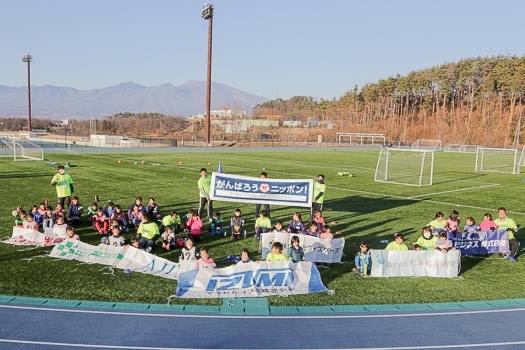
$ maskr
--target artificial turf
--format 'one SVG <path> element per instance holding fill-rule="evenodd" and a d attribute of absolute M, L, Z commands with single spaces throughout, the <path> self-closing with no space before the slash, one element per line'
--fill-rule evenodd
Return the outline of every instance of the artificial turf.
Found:
<path fill-rule="evenodd" d="M 48 197 L 52 203 L 56 195 L 50 181 L 56 169 L 48 166 L 48 160 L 64 163 L 70 161 L 78 166 L 68 169 L 76 183 L 75 190 L 85 208 L 98 193 L 102 203 L 111 200 L 127 208 L 136 196 L 155 197 L 163 212 L 175 209 L 184 212 L 198 205 L 197 182 L 201 166 L 216 170 L 219 160 L 227 173 L 257 176 L 264 169 L 272 178 L 312 178 L 320 174 L 326 175 L 327 190 L 324 214 L 327 220 L 336 222 L 335 229 L 342 232 L 346 240 L 343 263 L 320 269 L 323 282 L 336 293 L 269 298 L 272 305 L 366 304 L 444 302 L 525 297 L 522 281 L 525 274 L 525 259 L 512 264 L 502 259 L 463 258 L 460 279 L 418 278 L 361 278 L 352 273 L 353 257 L 361 240 L 366 240 L 372 248 L 383 248 L 382 240 L 391 239 L 393 232 L 403 232 L 411 243 L 417 239 L 419 229 L 430 221 L 437 210 L 447 214 L 455 208 L 463 218 L 473 215 L 479 222 L 486 211 L 496 215 L 496 207 L 505 206 L 518 224 L 525 222 L 525 204 L 523 200 L 524 176 L 505 174 L 474 174 L 475 154 L 436 153 L 433 186 L 415 187 L 374 183 L 373 178 L 378 152 L 335 149 L 259 149 L 236 151 L 179 151 L 166 153 L 46 154 L 46 161 L 14 162 L 8 159 L 0 159 L 0 231 L 2 239 L 10 235 L 13 222 L 11 211 L 21 204 L 26 209 Z M 45 257 L 28 261 L 22 259 L 47 253 L 51 248 L 28 249 L 0 244 L 0 294 L 88 300 L 163 303 L 175 290 L 175 281 L 137 273 L 127 274 L 117 270 L 115 276 L 101 272 L 101 266 L 80 264 L 73 261 L 56 261 Z M 225 258 L 247 247 L 257 258 L 257 244 L 252 234 L 245 240 L 233 242 L 228 238 L 211 238 L 205 233 L 201 246 L 205 244 L 221 267 L 227 265 Z M 241 208 L 250 228 L 254 225 L 254 206 L 234 203 L 214 203 L 226 222 L 237 206 Z M 288 222 L 296 208 L 272 207 L 272 220 Z M 96 245 L 100 238 L 86 223 L 79 230 L 81 240 Z M 178 260 L 179 250 L 165 253 L 158 247 L 152 252 L 171 260 Z M 212 298 L 182 302 L 213 304 L 221 302 Z M 353 177 L 336 175 L 343 171 L 351 172 Z M 516 236 L 524 243 L 524 231 Z M 306 217 L 308 210 L 299 209 Z"/>

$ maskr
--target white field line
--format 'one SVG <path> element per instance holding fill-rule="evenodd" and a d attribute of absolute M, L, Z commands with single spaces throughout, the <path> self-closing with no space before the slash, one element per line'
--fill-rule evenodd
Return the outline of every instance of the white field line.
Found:
<path fill-rule="evenodd" d="M 495 212 L 498 208 L 491 208 L 468 205 L 464 204 L 447 202 L 415 197 L 413 196 L 402 196 L 385 193 L 365 191 L 333 186 L 327 186 L 330 190 L 330 188 L 348 192 L 359 193 L 379 197 L 389 197 L 393 198 L 418 201 L 444 205 L 452 207 L 460 207 L 474 209 L 484 211 L 490 211 Z M 279 173 L 287 175 L 299 176 L 308 178 L 312 178 L 313 176 L 307 174 L 287 172 L 282 171 L 272 170 L 272 173 Z M 190 167 L 174 164 L 162 164 L 163 166 L 170 167 L 175 167 L 193 171 L 197 171 L 201 168 L 195 167 Z M 237 166 L 227 165 L 230 167 L 248 170 L 255 170 L 259 171 L 260 169 L 249 168 L 244 166 Z M 117 159 L 117 158 L 83 154 L 83 156 L 110 159 Z M 525 216 L 525 213 L 507 210 L 508 213 Z M 137 158 L 119 158 L 122 160 L 137 161 Z M 496 185 L 495 183 L 490 185 Z"/>
<path fill-rule="evenodd" d="M 520 307 L 504 309 L 496 309 L 476 310 L 427 312 L 413 313 L 360 314 L 342 315 L 274 315 L 258 316 L 202 314 L 184 314 L 162 313 L 154 313 L 126 311 L 109 311 L 85 309 L 71 309 L 31 306 L 5 305 L 0 305 L 0 309 L 14 309 L 47 312 L 83 314 L 93 314 L 122 316 L 139 317 L 180 318 L 209 319 L 293 319 L 297 320 L 306 319 L 370 319 L 427 317 L 446 316 L 454 316 L 488 314 L 500 314 L 520 312 L 525 312 L 525 307 Z"/>
<path fill-rule="evenodd" d="M 95 344 L 69 343 L 53 342 L 35 341 L 11 339 L 0 339 L 0 343 L 35 345 L 82 348 L 109 349 L 140 350 L 211 350 L 217 348 L 190 348 L 168 347 L 134 346 Z M 463 344 L 440 345 L 418 346 L 384 347 L 348 348 L 336 348 L 340 350 L 406 350 L 429 349 L 447 349 L 489 347 L 493 348 L 498 347 L 507 347 L 515 345 L 521 345 L 525 344 L 525 341 L 516 341 L 512 342 L 477 343 Z M 271 349 L 294 350 L 298 348 L 273 348 Z M 235 348 L 220 348 L 224 350 L 234 350 Z M 301 349 L 307 350 L 311 348 L 302 346 Z M 334 349 L 328 347 L 325 349 Z M 260 348 L 252 348 L 256 350 Z"/>
<path fill-rule="evenodd" d="M 495 187 L 499 186 L 501 184 L 490 184 L 486 185 L 476 186 L 472 187 L 462 188 L 451 190 L 431 193 L 412 196 L 412 198 L 426 197 L 441 194 L 451 193 L 465 191 L 470 191 L 476 189 L 488 188 Z"/>

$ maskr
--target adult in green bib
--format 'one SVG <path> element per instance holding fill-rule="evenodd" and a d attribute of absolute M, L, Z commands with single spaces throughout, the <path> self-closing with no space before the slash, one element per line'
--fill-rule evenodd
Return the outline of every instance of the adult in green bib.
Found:
<path fill-rule="evenodd" d="M 211 176 L 207 172 L 207 168 L 202 168 L 200 171 L 200 177 L 198 181 L 199 197 L 199 207 L 198 214 L 202 219 L 205 206 L 207 205 L 207 213 L 209 220 L 212 216 L 213 208 L 213 202 L 210 198 L 211 180 Z"/>
<path fill-rule="evenodd" d="M 321 212 L 322 214 L 323 208 L 324 198 L 326 189 L 325 180 L 325 176 L 321 174 L 319 174 L 313 186 L 313 197 L 311 213 L 311 218 L 313 218 L 313 214 L 317 211 Z"/>
<path fill-rule="evenodd" d="M 74 190 L 73 186 L 74 182 L 72 178 L 69 174 L 65 173 L 65 168 L 61 165 L 57 167 L 57 174 L 55 174 L 51 181 L 51 185 L 56 187 L 58 201 L 64 209 L 66 200 L 69 207 L 71 197 Z"/>

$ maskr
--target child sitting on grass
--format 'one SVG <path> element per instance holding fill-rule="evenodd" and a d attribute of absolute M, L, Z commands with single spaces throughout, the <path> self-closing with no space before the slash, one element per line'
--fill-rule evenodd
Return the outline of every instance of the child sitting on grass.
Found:
<path fill-rule="evenodd" d="M 301 261 L 305 261 L 305 257 L 303 248 L 300 246 L 300 242 L 299 237 L 294 235 L 291 239 L 291 246 L 289 249 L 289 257 L 291 258 L 292 262 L 296 263 Z"/>
<path fill-rule="evenodd" d="M 318 230 L 318 226 L 317 223 L 313 222 L 309 225 L 307 232 L 303 232 L 308 235 L 318 237 L 320 233 Z"/>
<path fill-rule="evenodd" d="M 97 229 L 95 227 L 95 218 L 97 214 L 98 210 L 98 204 L 97 202 L 93 202 L 88 208 L 88 213 L 87 211 L 88 218 L 92 225 L 93 229 Z"/>
<path fill-rule="evenodd" d="M 485 213 L 482 221 L 480 224 L 480 229 L 482 232 L 486 232 L 496 228 L 497 226 L 493 219 L 492 215 L 489 213 Z"/>
<path fill-rule="evenodd" d="M 284 230 L 282 222 L 280 222 L 280 221 L 276 223 L 273 230 L 274 233 L 284 233 L 288 232 Z"/>
<path fill-rule="evenodd" d="M 129 232 L 128 221 L 127 223 L 126 213 L 123 211 L 121 206 L 117 204 L 114 209 L 113 213 L 110 218 L 112 221 L 116 221 L 118 224 L 121 232 Z"/>
<path fill-rule="evenodd" d="M 48 207 L 44 215 L 43 219 L 42 228 L 45 232 L 46 229 L 52 228 L 54 224 L 54 220 L 51 207 Z"/>
<path fill-rule="evenodd" d="M 55 221 L 60 217 L 64 218 L 65 221 L 65 212 L 63 208 L 62 204 L 58 203 L 57 204 L 53 213 L 53 214 Z"/>
<path fill-rule="evenodd" d="M 202 226 L 203 228 L 203 223 L 201 218 L 199 216 L 195 211 L 191 209 L 188 213 L 192 215 L 191 216 L 188 221 L 187 220 L 186 226 L 189 231 L 189 235 L 191 236 L 192 240 L 196 242 L 200 241 Z"/>
<path fill-rule="evenodd" d="M 295 212 L 289 225 L 287 231 L 291 233 L 304 233 L 306 228 L 304 223 L 302 222 L 302 218 L 300 213 L 299 212 Z"/>
<path fill-rule="evenodd" d="M 244 248 L 241 250 L 240 259 L 237 263 L 237 265 L 239 265 L 249 263 L 251 262 L 250 253 L 248 249 L 246 248 Z"/>
<path fill-rule="evenodd" d="M 360 250 L 355 256 L 354 263 L 355 261 L 355 266 L 353 269 L 354 272 L 359 274 L 362 276 L 367 276 L 370 270 L 371 264 L 371 256 L 367 242 L 364 241 L 360 243 Z"/>
<path fill-rule="evenodd" d="M 170 214 L 164 216 L 161 221 L 161 226 L 166 227 L 170 226 L 176 234 L 177 233 L 178 233 L 180 229 L 181 222 L 181 218 L 175 210 L 171 210 Z"/>
<path fill-rule="evenodd" d="M 153 219 L 151 220 L 160 220 L 161 218 L 160 209 L 158 205 L 153 197 L 150 197 L 146 209 L 147 214 Z"/>
<path fill-rule="evenodd" d="M 23 224 L 22 214 L 23 212 L 25 217 L 25 212 L 21 206 L 19 206 L 14 210 L 12 211 L 12 215 L 14 218 L 14 225 L 17 226 L 22 226 Z"/>
<path fill-rule="evenodd" d="M 116 247 L 120 247 L 125 245 L 125 240 L 121 233 L 120 229 L 118 225 L 114 225 L 111 229 L 111 235 L 108 237 L 107 244 Z"/>
<path fill-rule="evenodd" d="M 404 243 L 404 238 L 403 234 L 399 233 L 395 233 L 394 236 L 394 241 L 390 242 L 386 247 L 385 250 L 398 251 L 406 251 L 408 250 L 408 246 Z"/>
<path fill-rule="evenodd" d="M 191 238 L 187 238 L 185 242 L 185 246 L 181 251 L 181 255 L 179 261 L 179 262 L 184 261 L 197 261 L 198 259 L 199 254 L 196 248 L 193 244 L 194 243 L 192 239 Z"/>
<path fill-rule="evenodd" d="M 480 232 L 480 227 L 476 225 L 475 219 L 472 217 L 467 217 L 466 222 L 466 224 L 463 229 L 464 236 L 467 237 L 473 234 L 476 234 L 479 230 Z"/>
<path fill-rule="evenodd" d="M 437 237 L 433 235 L 431 226 L 426 226 L 421 229 L 421 235 L 414 244 L 414 249 L 419 250 L 428 250 L 433 249 L 436 247 Z"/>
<path fill-rule="evenodd" d="M 149 253 L 154 247 L 155 243 L 154 238 L 159 235 L 159 229 L 156 223 L 152 221 L 152 219 L 147 214 L 143 216 L 143 220 L 138 229 L 137 233 L 140 237 L 139 244 L 140 248 L 144 250 Z"/>
<path fill-rule="evenodd" d="M 447 252 L 452 249 L 453 249 L 452 244 L 452 243 L 448 238 L 447 232 L 445 231 L 441 231 L 438 236 L 438 239 L 436 243 L 436 247 L 435 249 L 443 252 Z"/>
<path fill-rule="evenodd" d="M 434 220 L 433 220 L 426 226 L 430 226 L 434 235 L 437 235 L 441 230 L 445 229 L 447 222 L 442 212 L 438 211 L 439 212 L 436 212 Z"/>
<path fill-rule="evenodd" d="M 448 233 L 449 233 L 448 237 L 455 237 L 459 229 L 460 221 L 459 211 L 453 210 L 451 214 L 447 220 L 447 223 L 445 228 Z"/>
<path fill-rule="evenodd" d="M 66 229 L 66 239 L 71 240 L 79 240 L 79 236 L 76 232 L 74 227 L 70 226 L 69 225 Z"/>
<path fill-rule="evenodd" d="M 129 216 L 129 218 L 130 224 L 136 227 L 140 225 L 142 222 L 144 217 L 144 213 L 141 211 L 139 206 L 137 205 L 135 205 L 131 210 Z"/>
<path fill-rule="evenodd" d="M 52 230 L 53 234 L 62 237 L 66 235 L 66 230 L 68 226 L 68 225 L 64 223 L 64 218 L 59 216 L 55 224 L 53 225 Z"/>
<path fill-rule="evenodd" d="M 208 269 L 217 267 L 214 261 L 209 255 L 208 249 L 205 247 L 201 247 L 199 251 L 200 255 L 200 259 L 198 259 L 196 265 L 196 269 L 204 269 L 208 268 Z"/>
<path fill-rule="evenodd" d="M 282 254 L 283 248 L 283 247 L 282 243 L 278 242 L 274 242 L 272 245 L 271 251 L 266 257 L 266 261 L 270 262 L 275 261 L 287 261 L 287 257 Z"/>
<path fill-rule="evenodd" d="M 220 214 L 218 211 L 214 211 L 211 220 L 210 218 L 210 223 L 209 232 L 210 236 L 219 236 L 226 235 L 225 231 L 223 231 L 223 222 L 221 218 Z"/>
<path fill-rule="evenodd" d="M 109 220 L 107 216 L 105 214 L 102 208 L 98 208 L 97 212 L 94 218 L 94 223 L 95 229 L 99 235 L 105 237 L 107 234 L 109 230 Z"/>
<path fill-rule="evenodd" d="M 81 224 L 81 217 L 83 213 L 83 207 L 80 205 L 78 196 L 74 196 L 71 200 L 71 202 L 68 208 L 68 217 L 69 221 L 73 226 Z"/>
<path fill-rule="evenodd" d="M 322 215 L 321 211 L 317 210 L 314 213 L 312 222 L 313 221 L 317 224 L 318 232 L 322 232 L 324 231 L 325 221 L 324 217 Z"/>
<path fill-rule="evenodd" d="M 164 226 L 164 231 L 162 235 L 162 247 L 165 251 L 169 251 L 172 249 L 176 248 L 176 242 L 175 233 L 172 226 Z"/>
<path fill-rule="evenodd" d="M 272 229 L 272 226 L 270 218 L 269 218 L 266 210 L 262 210 L 260 214 L 259 218 L 256 219 L 255 226 L 256 239 L 260 241 L 261 235 L 262 234 L 268 232 Z"/>
<path fill-rule="evenodd" d="M 246 231 L 244 228 L 245 222 L 240 209 L 238 208 L 236 209 L 235 209 L 233 217 L 231 219 L 231 230 L 232 238 L 233 240 L 237 240 L 241 238 L 241 234 L 245 239 L 246 237 Z"/>

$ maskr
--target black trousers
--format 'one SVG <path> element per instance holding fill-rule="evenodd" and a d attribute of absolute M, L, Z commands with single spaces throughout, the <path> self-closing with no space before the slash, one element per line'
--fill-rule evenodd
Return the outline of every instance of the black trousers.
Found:
<path fill-rule="evenodd" d="M 207 201 L 209 200 L 205 197 L 200 197 L 200 200 L 198 214 L 202 219 L 205 206 L 207 205 L 207 212 L 208 218 L 211 218 L 212 217 L 213 209 L 213 201 L 211 200 Z"/>
<path fill-rule="evenodd" d="M 323 208 L 323 204 L 318 203 L 314 202 L 313 201 L 310 215 L 310 219 L 313 220 L 313 216 L 316 211 L 320 211 L 322 214 Z"/>
<path fill-rule="evenodd" d="M 61 204 L 63 209 L 65 209 L 65 205 L 66 201 L 69 208 L 69 206 L 71 201 L 71 197 L 70 196 L 66 197 L 59 197 L 57 202 Z"/>
<path fill-rule="evenodd" d="M 515 258 L 519 249 L 520 245 L 520 243 L 518 240 L 514 239 L 510 239 L 509 241 L 510 255 L 508 255 Z"/>

